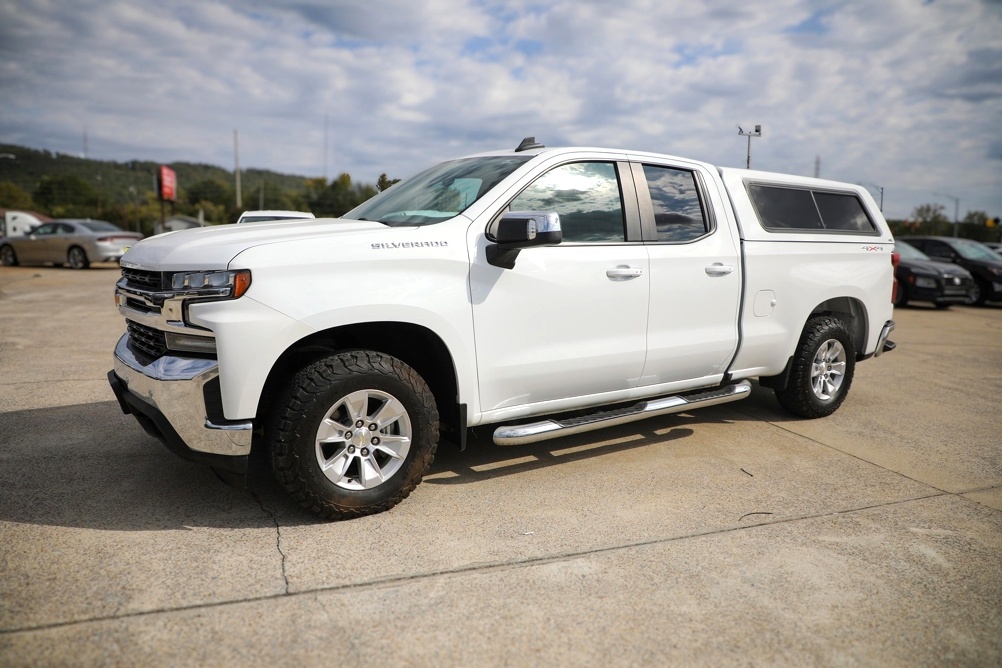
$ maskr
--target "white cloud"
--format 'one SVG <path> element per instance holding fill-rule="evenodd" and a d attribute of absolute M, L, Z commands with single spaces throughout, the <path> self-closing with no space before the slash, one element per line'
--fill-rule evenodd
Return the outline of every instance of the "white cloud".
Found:
<path fill-rule="evenodd" d="M 232 130 L 240 130 L 242 165 L 317 176 L 323 169 L 323 116 L 331 118 L 329 177 L 346 170 L 357 180 L 373 181 L 380 172 L 403 177 L 437 160 L 484 149 L 513 146 L 526 134 L 552 145 L 573 143 L 664 151 L 725 165 L 743 165 L 746 144 L 735 126 L 763 124 L 763 137 L 752 141 L 753 167 L 811 175 L 819 155 L 822 176 L 884 186 L 889 217 L 902 217 L 945 192 L 961 198 L 961 215 L 974 208 L 1002 216 L 1002 62 L 1002 4 L 976 0 L 841 2 L 803 0 L 667 3 L 651 0 L 591 1 L 395 0 L 287 1 L 187 0 L 170 4 L 141 0 L 59 3 L 49 0 L 15 0 L 0 4 L 0 141 L 77 154 L 83 129 L 87 129 L 91 157 L 113 159 L 186 160 L 232 166 Z"/>

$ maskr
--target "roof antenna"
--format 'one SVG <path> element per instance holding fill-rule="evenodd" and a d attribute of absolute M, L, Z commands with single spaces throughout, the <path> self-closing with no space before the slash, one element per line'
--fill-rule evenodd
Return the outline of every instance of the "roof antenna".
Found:
<path fill-rule="evenodd" d="M 520 152 L 533 149 L 537 149 L 546 148 L 542 143 L 537 143 L 534 136 L 524 138 L 519 145 L 515 150 L 515 152 Z"/>

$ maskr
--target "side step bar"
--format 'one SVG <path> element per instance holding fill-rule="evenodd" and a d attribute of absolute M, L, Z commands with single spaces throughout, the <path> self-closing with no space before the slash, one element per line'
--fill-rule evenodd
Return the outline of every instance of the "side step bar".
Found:
<path fill-rule="evenodd" d="M 680 396 L 672 396 L 643 401 L 628 407 L 598 412 L 589 415 L 561 420 L 549 419 L 529 424 L 501 426 L 495 430 L 493 438 L 495 444 L 502 446 L 527 444 L 614 426 L 652 417 L 688 411 L 692 409 L 721 404 L 744 399 L 751 393 L 750 381 L 741 382 L 708 391 Z"/>

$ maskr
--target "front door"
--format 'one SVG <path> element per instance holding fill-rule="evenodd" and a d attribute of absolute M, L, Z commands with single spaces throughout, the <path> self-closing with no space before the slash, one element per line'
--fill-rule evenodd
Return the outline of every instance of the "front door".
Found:
<path fill-rule="evenodd" d="M 481 409 L 488 412 L 515 408 L 514 413 L 540 412 L 543 402 L 628 390 L 638 384 L 645 359 L 649 288 L 649 265 L 644 244 L 628 239 L 618 163 L 597 161 L 562 164 L 541 175 L 508 204 L 505 210 L 555 212 L 560 215 L 564 241 L 558 246 L 523 249 L 511 270 L 487 264 L 482 237 L 471 270 L 471 291 L 477 352 Z"/>

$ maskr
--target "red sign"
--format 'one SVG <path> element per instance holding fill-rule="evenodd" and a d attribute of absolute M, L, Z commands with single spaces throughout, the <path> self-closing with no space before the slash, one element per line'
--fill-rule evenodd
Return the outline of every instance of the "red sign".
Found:
<path fill-rule="evenodd" d="M 172 169 L 166 166 L 162 165 L 159 170 L 158 180 L 159 190 L 159 199 L 164 200 L 175 201 L 177 189 L 176 186 L 176 174 Z"/>

